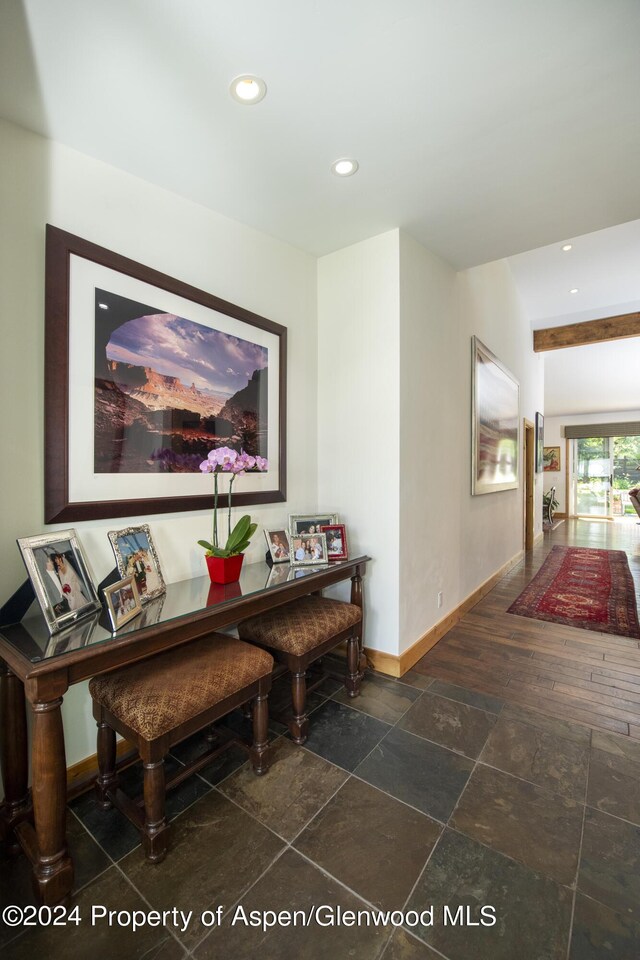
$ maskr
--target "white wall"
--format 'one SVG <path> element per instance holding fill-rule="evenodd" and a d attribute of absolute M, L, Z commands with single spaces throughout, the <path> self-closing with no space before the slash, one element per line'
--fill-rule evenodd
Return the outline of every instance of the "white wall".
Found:
<path fill-rule="evenodd" d="M 319 259 L 318 266 L 318 484 L 319 510 L 338 510 L 348 529 L 350 554 L 369 553 L 374 561 L 368 566 L 365 587 L 366 611 L 365 644 L 373 648 L 397 654 L 398 642 L 399 467 L 399 232 L 394 230 Z"/>
<path fill-rule="evenodd" d="M 544 472 L 544 488 L 545 492 L 555 485 L 556 489 L 556 498 L 559 502 L 558 511 L 562 512 L 573 511 L 573 504 L 567 504 L 566 475 L 565 461 L 566 453 L 566 443 L 564 433 L 565 426 L 584 424 L 628 422 L 636 422 L 640 420 L 640 409 L 580 414 L 567 414 L 562 416 L 545 418 L 545 445 L 559 445 L 561 449 L 561 469 L 559 473 Z M 572 444 L 569 444 L 569 482 L 570 484 L 573 466 L 572 449 Z"/>
<path fill-rule="evenodd" d="M 502 361 L 520 382 L 520 415 L 534 422 L 536 411 L 543 411 L 544 368 L 542 358 L 533 353 L 531 332 L 506 260 L 455 273 L 443 262 L 406 235 L 401 235 L 400 256 L 401 284 L 401 504 L 400 651 L 405 650 L 523 548 L 523 488 L 482 496 L 471 497 L 471 337 L 476 334 Z M 535 478 L 535 534 L 542 530 L 541 506 L 542 473 Z M 443 608 L 437 609 L 437 592 L 443 591 Z"/>
<path fill-rule="evenodd" d="M 403 232 L 400 247 L 401 380 L 400 442 L 403 459 L 400 480 L 400 620 L 399 651 L 407 649 L 441 618 L 459 596 L 465 561 L 458 549 L 461 537 L 460 490 L 467 495 L 470 475 L 469 449 L 465 446 L 464 431 L 471 412 L 456 395 L 463 376 L 459 368 L 460 326 L 456 300 L 456 274 L 453 269 Z M 443 591 L 443 608 L 437 608 L 437 591 Z M 470 377 L 470 349 L 468 362 L 463 373 Z"/>
<path fill-rule="evenodd" d="M 455 395 L 464 410 L 471 410 L 471 383 L 469 374 L 471 349 L 470 342 L 474 333 L 504 363 L 520 383 L 520 416 L 527 419 L 533 423 L 537 411 L 544 412 L 544 363 L 541 356 L 533 353 L 532 334 L 507 262 L 500 260 L 458 273 L 458 308 L 460 320 L 459 354 L 458 358 L 460 377 Z M 464 477 L 461 493 L 461 538 L 456 548 L 464 559 L 464 570 L 461 580 L 461 596 L 464 597 L 523 547 L 523 465 L 521 456 L 521 483 L 519 489 L 471 498 L 469 477 Z M 542 531 L 542 473 L 536 475 L 534 500 L 535 510 L 534 535 Z M 464 450 L 471 449 L 471 429 L 470 416 L 464 422 Z"/>
<path fill-rule="evenodd" d="M 543 361 L 533 353 L 531 333 L 505 260 L 458 274 L 414 240 L 400 231 L 390 232 L 320 259 L 318 276 L 319 380 L 319 501 L 324 510 L 339 504 L 347 522 L 360 539 L 356 546 L 375 557 L 367 581 L 366 645 L 398 656 L 523 548 L 523 489 L 478 497 L 471 497 L 471 336 L 476 333 L 512 371 L 521 384 L 521 415 L 533 421 L 537 410 L 543 411 Z M 536 477 L 536 533 L 541 531 L 542 475 Z M 437 609 L 437 591 L 444 592 L 443 608 Z"/>
<path fill-rule="evenodd" d="M 149 521 L 168 582 L 205 573 L 204 561 L 196 540 L 209 535 L 210 519 L 207 511 L 43 526 L 43 489 L 44 227 L 48 222 L 278 322 L 288 328 L 288 503 L 251 508 L 252 516 L 262 525 L 282 526 L 289 512 L 315 511 L 317 504 L 317 378 L 316 263 L 315 258 L 132 176 L 0 120 L 0 312 L 4 344 L 0 360 L 0 385 L 3 416 L 1 469 L 3 562 L 0 572 L 0 594 L 3 602 L 26 576 L 14 539 L 73 525 L 77 529 L 99 582 L 113 566 L 113 557 L 106 532 L 139 520 Z M 85 684 L 70 688 L 63 707 L 68 764 L 95 753 L 95 736 Z M 248 552 L 250 561 L 264 557 L 264 536 L 259 529 Z M 188 150 L 185 156 L 185 177 L 188 173 Z"/>

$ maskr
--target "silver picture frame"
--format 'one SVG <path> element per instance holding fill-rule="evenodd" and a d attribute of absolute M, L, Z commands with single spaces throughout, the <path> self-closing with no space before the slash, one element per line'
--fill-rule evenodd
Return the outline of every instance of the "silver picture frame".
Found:
<path fill-rule="evenodd" d="M 338 521 L 338 513 L 318 513 L 312 514 L 295 514 L 289 515 L 289 537 L 290 543 L 293 536 L 312 535 L 316 532 L 320 532 L 320 528 L 323 524 L 328 526 L 335 525 Z"/>
<path fill-rule="evenodd" d="M 319 532 L 311 534 L 297 536 L 291 539 L 291 555 L 290 564 L 291 568 L 305 566 L 315 566 L 328 564 L 328 551 L 326 534 Z"/>
<path fill-rule="evenodd" d="M 134 576 L 140 600 L 143 606 L 152 600 L 166 593 L 166 587 L 157 553 L 149 526 L 145 524 L 138 524 L 108 533 L 119 573 L 123 577 Z"/>
<path fill-rule="evenodd" d="M 267 547 L 273 564 L 288 563 L 290 558 L 290 552 L 289 531 L 282 528 L 264 530 Z"/>
<path fill-rule="evenodd" d="M 41 535 L 18 539 L 17 543 L 30 580 L 51 634 L 57 633 L 71 626 L 79 620 L 101 610 L 102 606 L 99 600 L 89 564 L 74 528 Z"/>

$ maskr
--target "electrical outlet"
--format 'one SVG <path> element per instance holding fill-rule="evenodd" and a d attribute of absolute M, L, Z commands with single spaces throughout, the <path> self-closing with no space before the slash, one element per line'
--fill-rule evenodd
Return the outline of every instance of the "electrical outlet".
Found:
<path fill-rule="evenodd" d="M 440 609 L 443 605 L 443 592 L 439 591 L 437 595 L 437 605 Z"/>

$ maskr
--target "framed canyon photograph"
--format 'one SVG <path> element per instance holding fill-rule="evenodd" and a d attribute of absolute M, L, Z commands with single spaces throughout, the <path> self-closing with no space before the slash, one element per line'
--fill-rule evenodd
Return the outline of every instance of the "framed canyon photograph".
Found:
<path fill-rule="evenodd" d="M 513 489 L 519 487 L 519 383 L 506 367 L 477 337 L 472 337 L 473 360 L 472 373 L 472 495 L 481 495 Z"/>
<path fill-rule="evenodd" d="M 199 465 L 214 447 L 226 446 L 268 459 L 268 471 L 248 473 L 233 500 L 238 506 L 286 500 L 286 328 L 153 269 L 48 225 L 47 230 L 45 318 L 45 515 L 46 523 L 205 509 L 213 505 L 213 494 L 204 490 Z"/>

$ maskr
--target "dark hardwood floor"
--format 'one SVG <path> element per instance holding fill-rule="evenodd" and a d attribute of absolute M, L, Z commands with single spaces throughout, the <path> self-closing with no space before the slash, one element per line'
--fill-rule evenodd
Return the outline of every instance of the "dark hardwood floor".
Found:
<path fill-rule="evenodd" d="M 640 739 L 640 644 L 636 640 L 513 615 L 505 612 L 538 570 L 553 545 L 580 546 L 625 550 L 636 587 L 636 596 L 640 596 L 640 525 L 628 520 L 618 522 L 569 520 L 544 535 L 544 540 L 414 666 L 418 672 L 489 694 L 540 712 Z"/>

